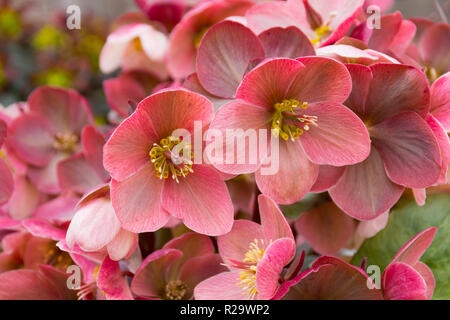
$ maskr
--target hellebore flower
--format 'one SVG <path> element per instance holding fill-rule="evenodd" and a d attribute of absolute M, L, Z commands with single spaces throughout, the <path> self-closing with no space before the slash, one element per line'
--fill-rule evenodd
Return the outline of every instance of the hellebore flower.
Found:
<path fill-rule="evenodd" d="M 27 173 L 30 180 L 43 193 L 56 194 L 60 192 L 57 173 L 57 166 L 60 161 L 79 151 L 82 130 L 86 125 L 93 124 L 93 118 L 87 102 L 83 97 L 73 90 L 44 86 L 33 91 L 28 100 L 29 112 L 20 115 L 11 122 L 8 129 L 8 143 L 16 154 L 29 165 Z"/>
<path fill-rule="evenodd" d="M 329 193 L 333 200 L 344 212 L 359 220 L 370 220 L 389 210 L 399 199 L 405 187 L 412 188 L 423 188 L 431 186 L 438 181 L 441 170 L 441 156 L 438 142 L 432 130 L 425 120 L 430 106 L 430 92 L 426 77 L 420 70 L 406 65 L 388 64 L 377 64 L 369 67 L 351 64 L 347 66 L 352 76 L 353 82 L 353 90 L 349 98 L 344 104 L 353 110 L 364 122 L 368 128 L 372 142 L 371 154 L 364 162 L 347 167 L 335 186 L 330 189 Z"/>
<path fill-rule="evenodd" d="M 213 114 L 212 104 L 205 98 L 195 93 L 183 89 L 171 90 L 166 89 L 143 100 L 138 106 L 135 112 L 116 129 L 104 147 L 104 165 L 111 175 L 111 201 L 123 228 L 133 232 L 155 231 L 163 227 L 172 216 L 182 220 L 186 226 L 197 232 L 210 235 L 218 235 L 226 233 L 230 230 L 233 222 L 233 207 L 224 181 L 216 170 L 205 164 L 199 164 L 194 157 L 194 141 L 190 142 L 174 135 L 175 130 L 185 129 L 190 135 L 194 135 L 195 124 L 200 124 L 199 130 L 207 129 Z M 179 147 L 183 147 L 183 155 L 176 151 Z M 196 145 L 201 151 L 201 141 Z"/>
<path fill-rule="evenodd" d="M 162 32 L 155 29 L 152 25 L 139 22 L 121 25 L 109 35 L 100 55 L 100 69 L 105 73 L 110 73 L 121 67 L 124 71 L 133 70 L 140 70 L 149 72 L 159 76 L 162 80 L 167 77 L 167 72 L 164 61 L 169 42 L 167 35 Z"/>
<path fill-rule="evenodd" d="M 341 104 L 347 98 L 351 88 L 351 79 L 344 65 L 331 59 L 322 57 L 306 57 L 295 60 L 287 59 L 272 59 L 264 62 L 247 74 L 238 89 L 235 100 L 221 107 L 215 116 L 210 128 L 211 136 L 218 130 L 226 137 L 229 131 L 237 130 L 236 139 L 227 139 L 222 143 L 218 139 L 211 143 L 218 152 L 210 160 L 220 171 L 230 174 L 240 174 L 256 172 L 256 181 L 260 190 L 278 203 L 291 204 L 299 200 L 310 190 L 317 178 L 320 165 L 342 166 L 363 161 L 370 152 L 370 142 L 368 133 L 364 125 L 353 112 Z M 246 134 L 254 132 L 257 140 L 258 150 L 251 150 L 250 143 L 246 144 Z M 263 170 L 269 157 L 273 171 L 278 168 L 277 173 Z M 270 149 L 274 139 L 279 140 L 279 152 Z M 233 140 L 239 140 L 236 146 Z M 235 160 L 231 165 L 230 159 Z"/>
<path fill-rule="evenodd" d="M 260 211 L 261 225 L 249 220 L 237 220 L 230 233 L 218 237 L 218 243 L 219 253 L 230 270 L 214 276 L 200 283 L 195 289 L 194 293 L 197 300 L 213 299 L 222 300 L 237 300 L 250 299 L 267 300 L 272 298 L 279 288 L 279 281 L 282 270 L 295 257 L 295 241 L 289 225 L 275 202 L 265 195 L 260 195 L 258 199 Z"/>
<path fill-rule="evenodd" d="M 195 72 L 195 61 L 198 47 L 203 36 L 209 28 L 218 22 L 230 16 L 243 16 L 248 9 L 255 4 L 253 1 L 241 0 L 232 1 L 220 0 L 215 0 L 202 3 L 195 8 L 189 11 L 182 19 L 173 30 L 170 37 L 170 44 L 167 57 L 167 66 L 172 77 L 176 79 L 181 79 Z"/>
<path fill-rule="evenodd" d="M 169 31 L 180 21 L 184 14 L 186 10 L 190 9 L 190 7 L 196 4 L 197 0 L 192 1 L 180 0 L 135 0 L 136 5 L 138 5 L 142 11 L 146 14 L 149 19 L 153 21 L 157 21 L 163 24 Z"/>
<path fill-rule="evenodd" d="M 305 33 L 313 44 L 317 46 L 325 46 L 333 43 L 340 39 L 352 26 L 363 5 L 364 0 L 335 0 L 331 1 L 313 0 L 289 0 L 285 2 L 274 1 L 257 4 L 248 11 L 246 15 L 249 27 L 258 34 L 272 27 L 281 27 L 296 26 Z"/>
<path fill-rule="evenodd" d="M 402 247 L 385 269 L 382 275 L 381 282 L 383 294 L 386 300 L 429 300 L 433 295 L 435 284 L 435 280 L 432 272 L 430 268 L 419 260 L 426 250 L 431 244 L 435 235 L 437 228 L 432 227 L 424 230 L 415 236 Z"/>
<path fill-rule="evenodd" d="M 14 187 L 14 182 L 11 170 L 7 164 L 2 158 L 2 153 L 1 148 L 6 138 L 7 130 L 7 126 L 5 122 L 0 119 L 0 204 L 7 202 L 13 193 Z"/>
<path fill-rule="evenodd" d="M 214 254 L 214 247 L 211 240 L 206 236 L 193 233 L 187 233 L 166 243 L 163 248 L 152 253 L 144 260 L 136 272 L 131 284 L 131 288 L 134 294 L 140 297 L 151 299 L 178 300 L 187 300 L 193 298 L 194 289 L 198 283 L 227 269 L 221 264 L 222 260 L 218 254 Z"/>
<path fill-rule="evenodd" d="M 361 269 L 335 257 L 322 256 L 313 263 L 311 268 L 303 272 L 293 279 L 284 282 L 274 298 L 274 299 L 293 300 L 383 300 L 381 292 L 365 272 Z"/>
<path fill-rule="evenodd" d="M 95 187 L 108 181 L 110 177 L 103 167 L 103 147 L 105 143 L 105 137 L 93 126 L 86 126 L 83 130 L 81 136 L 81 141 L 82 151 L 75 154 L 59 162 L 57 170 L 59 183 L 62 189 L 77 192 L 83 194 L 91 190 Z"/>
<path fill-rule="evenodd" d="M 78 203 L 76 211 L 67 231 L 66 242 L 69 248 L 73 248 L 76 243 L 81 250 L 87 252 L 106 252 L 112 260 L 118 261 L 131 256 L 136 249 L 138 241 L 138 235 L 121 228 L 119 221 L 116 216 L 109 197 L 109 185 L 105 185 L 97 188 L 84 196 L 82 200 Z"/>
<path fill-rule="evenodd" d="M 440 123 L 447 132 L 450 132 L 450 72 L 448 72 L 442 76 L 435 81 L 431 87 L 431 103 L 430 112 L 435 119 Z"/>

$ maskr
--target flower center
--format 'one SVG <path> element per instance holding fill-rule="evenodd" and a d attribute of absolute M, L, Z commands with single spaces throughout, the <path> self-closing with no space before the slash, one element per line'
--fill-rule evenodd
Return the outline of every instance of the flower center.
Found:
<path fill-rule="evenodd" d="M 440 75 L 436 69 L 432 67 L 425 67 L 425 73 L 430 82 L 431 83 L 432 83 L 440 77 Z"/>
<path fill-rule="evenodd" d="M 78 137 L 74 134 L 70 133 L 57 133 L 55 136 L 53 145 L 54 149 L 64 153 L 69 153 L 73 152 L 78 141 Z"/>
<path fill-rule="evenodd" d="M 170 300 L 180 300 L 184 299 L 187 292 L 187 287 L 185 283 L 180 280 L 172 280 L 166 285 L 165 290 L 165 294 L 167 299 Z"/>
<path fill-rule="evenodd" d="M 73 261 L 68 253 L 60 250 L 56 245 L 56 241 L 51 241 L 46 247 L 44 258 L 45 264 L 50 265 L 60 270 L 61 270 L 65 271 L 69 266 L 73 264 Z"/>
<path fill-rule="evenodd" d="M 308 108 L 308 103 L 305 102 L 301 103 L 298 100 L 292 99 L 287 100 L 274 104 L 275 112 L 271 120 L 272 134 L 276 137 L 280 136 L 284 140 L 286 141 L 290 138 L 293 142 L 306 131 L 310 130 L 310 125 L 317 125 L 318 120 L 317 116 L 311 116 L 299 113 L 300 110 L 304 110 Z"/>
<path fill-rule="evenodd" d="M 143 52 L 144 51 L 142 43 L 139 37 L 136 38 L 132 40 L 132 44 L 134 49 L 139 52 Z"/>
<path fill-rule="evenodd" d="M 265 251 L 265 247 L 264 240 L 255 239 L 249 246 L 249 251 L 245 255 L 243 262 L 245 266 L 239 274 L 239 277 L 237 285 L 243 290 L 242 294 L 248 296 L 249 299 L 254 299 L 258 292 L 256 284 L 256 279 L 257 265 L 264 255 Z"/>
<path fill-rule="evenodd" d="M 157 177 L 161 179 L 167 179 L 171 173 L 172 178 L 178 182 L 179 182 L 178 177 L 186 177 L 189 173 L 193 173 L 192 165 L 193 166 L 192 158 L 193 160 L 193 154 L 191 150 L 191 146 L 189 143 L 181 141 L 180 138 L 170 136 L 160 140 L 159 144 L 155 143 L 149 153 L 151 161 L 154 165 Z"/>
<path fill-rule="evenodd" d="M 324 37 L 330 34 L 331 32 L 331 30 L 328 25 L 323 25 L 319 27 L 315 29 L 314 29 L 316 36 L 315 38 L 311 39 L 310 38 L 311 43 L 315 45 L 321 42 L 323 37 Z"/>
<path fill-rule="evenodd" d="M 209 26 L 201 28 L 201 30 L 194 35 L 194 45 L 197 50 L 200 45 L 201 41 L 203 37 L 209 29 L 210 27 Z"/>

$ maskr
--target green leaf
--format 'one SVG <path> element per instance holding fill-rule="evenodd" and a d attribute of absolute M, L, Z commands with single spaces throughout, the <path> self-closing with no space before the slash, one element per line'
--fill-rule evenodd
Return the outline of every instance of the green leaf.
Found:
<path fill-rule="evenodd" d="M 314 208 L 330 200 L 330 199 L 327 193 L 322 193 L 318 194 L 312 193 L 307 193 L 303 199 L 291 205 L 280 205 L 280 209 L 285 216 L 290 219 L 294 219 L 298 218 L 301 214 Z"/>
<path fill-rule="evenodd" d="M 420 260 L 426 264 L 432 269 L 436 282 L 436 288 L 432 299 L 450 299 L 450 248 L 449 244 L 450 234 L 450 195 L 448 194 L 432 194 L 427 197 L 426 205 L 422 207 L 417 206 L 415 202 L 409 198 L 402 199 L 394 208 L 391 212 L 386 228 L 373 237 L 366 240 L 350 262 L 355 265 L 360 265 L 363 258 L 368 257 L 367 265 L 377 265 L 383 270 L 392 259 L 401 247 L 414 236 L 426 228 L 434 226 L 438 228 L 433 242 Z"/>

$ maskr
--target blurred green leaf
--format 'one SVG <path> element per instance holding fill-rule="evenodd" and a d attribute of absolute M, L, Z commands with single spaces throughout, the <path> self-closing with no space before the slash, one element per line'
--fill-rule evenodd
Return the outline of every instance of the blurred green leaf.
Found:
<path fill-rule="evenodd" d="M 286 218 L 293 219 L 298 218 L 301 214 L 314 208 L 330 200 L 330 199 L 327 193 L 322 193 L 318 194 L 314 193 L 309 193 L 301 200 L 291 205 L 280 205 L 280 208 Z"/>

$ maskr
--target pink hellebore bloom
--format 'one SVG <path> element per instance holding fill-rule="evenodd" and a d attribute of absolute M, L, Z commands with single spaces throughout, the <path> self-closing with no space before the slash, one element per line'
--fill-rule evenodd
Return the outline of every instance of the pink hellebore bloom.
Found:
<path fill-rule="evenodd" d="M 435 280 L 432 272 L 430 268 L 419 260 L 427 248 L 431 245 L 436 231 L 436 227 L 431 227 L 421 232 L 415 236 L 403 246 L 385 269 L 382 275 L 381 282 L 384 298 L 388 300 L 430 300 L 433 294 L 435 286 Z"/>
<path fill-rule="evenodd" d="M 61 161 L 58 165 L 58 178 L 60 185 L 63 190 L 67 190 L 83 194 L 97 186 L 103 184 L 109 180 L 109 175 L 103 167 L 103 147 L 105 143 L 105 137 L 93 126 L 86 126 L 82 132 L 81 139 L 82 151 L 75 154 L 68 158 Z"/>
<path fill-rule="evenodd" d="M 260 195 L 258 199 L 261 221 L 261 225 L 249 220 L 237 220 L 231 232 L 218 238 L 219 252 L 230 271 L 221 273 L 200 283 L 195 289 L 195 299 L 200 300 L 210 299 L 225 300 L 237 300 L 250 299 L 267 300 L 272 298 L 279 288 L 279 281 L 282 270 L 294 257 L 296 248 L 294 238 L 289 225 L 275 202 L 271 199 L 264 195 Z"/>
<path fill-rule="evenodd" d="M 325 46 L 333 43 L 340 39 L 352 26 L 356 17 L 359 13 L 365 0 L 334 0 L 330 1 L 316 0 L 289 0 L 285 1 L 274 1 L 258 4 L 251 8 L 246 15 L 249 27 L 258 34 L 273 27 L 282 27 L 295 26 L 302 30 L 308 37 L 312 43 L 318 46 Z"/>
<path fill-rule="evenodd" d="M 12 194 L 14 189 L 14 182 L 13 178 L 12 173 L 6 162 L 2 158 L 2 153 L 1 148 L 6 138 L 7 130 L 7 126 L 5 122 L 0 119 L 0 205 L 8 201 Z"/>
<path fill-rule="evenodd" d="M 105 73 L 113 72 L 121 67 L 124 71 L 133 70 L 139 70 L 151 72 L 163 79 L 167 77 L 167 73 L 164 61 L 169 42 L 167 35 L 162 32 L 155 29 L 152 25 L 138 22 L 119 26 L 118 28 L 109 35 L 100 55 L 100 69 Z"/>
<path fill-rule="evenodd" d="M 10 123 L 8 131 L 8 142 L 15 153 L 29 165 L 27 174 L 31 181 L 43 193 L 56 194 L 60 192 L 57 173 L 57 167 L 60 161 L 79 151 L 81 147 L 80 141 L 82 132 L 84 127 L 94 122 L 88 103 L 83 97 L 73 90 L 44 86 L 33 91 L 28 100 L 29 112 L 19 116 Z"/>
<path fill-rule="evenodd" d="M 213 115 L 212 104 L 205 98 L 195 93 L 180 89 L 175 90 L 164 90 L 145 99 L 139 104 L 135 112 L 116 129 L 104 147 L 104 166 L 112 175 L 111 192 L 112 205 L 123 228 L 132 232 L 142 232 L 158 230 L 166 224 L 171 216 L 181 219 L 187 227 L 197 232 L 209 235 L 219 235 L 229 232 L 233 223 L 233 207 L 225 183 L 217 171 L 211 167 L 193 158 L 195 149 L 191 143 L 197 143 L 192 139 L 176 137 L 174 131 L 183 129 L 193 136 L 195 124 L 200 124 L 199 130 L 207 129 Z M 179 150 L 181 146 L 183 149 L 182 156 Z M 196 145 L 200 150 L 202 145 Z"/>
<path fill-rule="evenodd" d="M 140 8 L 147 16 L 150 20 L 159 22 L 163 24 L 169 31 L 180 21 L 188 7 L 188 1 L 182 0 L 135 0 L 135 2 Z M 196 1 L 194 0 L 194 4 Z"/>
<path fill-rule="evenodd" d="M 109 256 L 112 260 L 118 261 L 131 256 L 136 249 L 138 242 L 138 237 L 137 235 L 122 228 L 119 221 L 116 216 L 109 197 L 109 185 L 99 187 L 88 194 L 78 203 L 76 212 L 67 231 L 66 242 L 69 248 L 73 248 L 76 243 L 80 249 L 86 252 L 101 252 L 106 251 Z"/>
<path fill-rule="evenodd" d="M 197 49 L 203 36 L 211 26 L 224 19 L 231 16 L 243 16 L 248 9 L 255 4 L 253 1 L 245 0 L 214 0 L 202 3 L 187 13 L 172 31 L 170 38 L 170 45 L 167 57 L 167 66 L 172 77 L 176 79 L 181 79 L 186 77 L 195 71 L 195 64 Z"/>
<path fill-rule="evenodd" d="M 351 109 L 362 119 L 368 128 L 372 142 L 371 154 L 364 162 L 346 167 L 340 179 L 329 191 L 333 201 L 345 212 L 358 220 L 370 220 L 389 210 L 399 199 L 405 187 L 412 188 L 423 188 L 431 186 L 438 181 L 441 171 L 441 156 L 438 141 L 425 119 L 428 113 L 430 105 L 430 92 L 426 77 L 420 70 L 406 65 L 388 64 L 376 64 L 369 67 L 353 64 L 346 65 L 352 75 L 353 83 L 353 92 L 345 103 Z"/>
<path fill-rule="evenodd" d="M 206 236 L 193 233 L 187 233 L 166 243 L 163 248 L 154 252 L 147 257 L 136 272 L 131 285 L 132 291 L 140 297 L 150 299 L 179 300 L 187 300 L 193 298 L 194 289 L 198 283 L 227 269 L 221 264 L 222 260 L 218 254 L 214 254 L 214 247 L 212 241 Z"/>
<path fill-rule="evenodd" d="M 287 59 L 272 59 L 264 62 L 247 74 L 238 89 L 235 100 L 223 106 L 216 114 L 211 126 L 211 132 L 220 131 L 225 138 L 228 130 L 248 131 L 248 128 L 257 132 L 259 148 L 256 159 L 251 160 L 255 155 L 250 153 L 248 143 L 239 143 L 239 139 L 246 139 L 245 134 L 237 137 L 239 150 L 235 150 L 234 139 L 226 139 L 222 145 L 218 146 L 224 157 L 210 160 L 220 171 L 230 174 L 239 174 L 256 172 L 256 181 L 261 192 L 271 197 L 278 203 L 291 204 L 299 200 L 309 191 L 317 179 L 320 165 L 341 166 L 358 163 L 366 159 L 370 151 L 370 139 L 364 124 L 354 113 L 342 104 L 347 98 L 351 90 L 351 78 L 344 65 L 331 59 L 322 57 L 306 57 L 295 60 Z M 261 170 L 270 154 L 271 161 L 279 164 L 277 173 L 269 174 Z M 271 139 L 279 139 L 279 152 L 270 151 Z M 227 159 L 234 159 L 236 155 L 238 159 L 232 165 Z"/>

